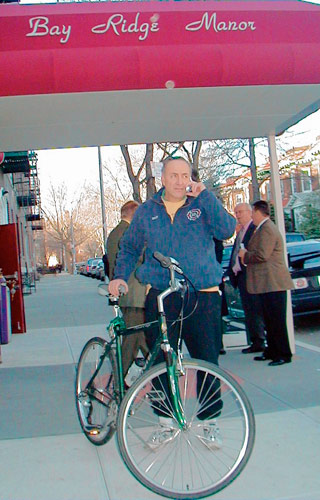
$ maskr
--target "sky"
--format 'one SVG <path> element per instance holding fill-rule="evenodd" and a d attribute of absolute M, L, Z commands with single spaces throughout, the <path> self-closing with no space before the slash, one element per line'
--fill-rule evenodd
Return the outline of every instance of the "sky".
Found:
<path fill-rule="evenodd" d="M 37 151 L 38 157 L 38 173 L 40 181 L 41 198 L 44 205 L 48 196 L 50 184 L 57 185 L 65 181 L 70 197 L 81 189 L 84 183 L 89 183 L 95 186 L 99 186 L 99 173 L 98 148 L 94 147 L 88 147 L 86 148 L 74 148 Z M 287 137 L 287 142 L 292 146 L 306 145 L 314 142 L 317 136 L 320 136 L 320 110 L 319 110 L 289 129 L 287 133 L 282 137 Z M 105 160 L 109 163 L 114 162 L 116 157 L 121 158 L 119 147 L 115 146 L 107 146 L 101 148 L 102 164 Z M 292 132 L 296 135 L 291 136 Z"/>

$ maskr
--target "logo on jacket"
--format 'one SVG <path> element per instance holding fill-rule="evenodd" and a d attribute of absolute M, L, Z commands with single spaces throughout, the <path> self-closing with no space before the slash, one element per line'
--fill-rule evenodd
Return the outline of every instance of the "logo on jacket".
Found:
<path fill-rule="evenodd" d="M 190 221 L 194 221 L 198 219 L 201 215 L 201 211 L 198 207 L 197 209 L 192 209 L 187 212 L 187 217 Z"/>

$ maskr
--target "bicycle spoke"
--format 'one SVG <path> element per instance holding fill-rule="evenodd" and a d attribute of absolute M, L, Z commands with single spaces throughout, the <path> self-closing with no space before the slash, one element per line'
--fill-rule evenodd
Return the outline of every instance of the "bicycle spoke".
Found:
<path fill-rule="evenodd" d="M 252 449 L 254 436 L 254 422 L 251 408 L 242 390 L 231 377 L 218 367 L 209 363 L 187 360 L 183 362 L 185 375 L 179 375 L 178 384 L 180 399 L 187 425 L 181 429 L 173 417 L 173 413 L 170 393 L 166 385 L 166 365 L 158 365 L 147 372 L 134 385 L 126 395 L 120 408 L 118 434 L 119 449 L 129 469 L 140 481 L 155 492 L 176 499 L 194 499 L 213 494 L 227 485 L 241 472 L 249 457 Z M 172 417 L 167 423 L 159 419 L 159 415 Z M 145 397 L 150 392 L 155 397 Z M 211 420 L 218 414 L 217 420 Z"/>
<path fill-rule="evenodd" d="M 117 410 L 116 395 L 118 391 L 118 386 L 115 367 L 115 356 L 114 352 L 110 350 L 106 350 L 106 345 L 103 339 L 97 337 L 90 339 L 84 347 L 79 360 L 76 377 L 76 403 L 79 420 L 86 437 L 95 445 L 100 445 L 106 443 L 111 437 L 115 431 L 115 422 Z"/>

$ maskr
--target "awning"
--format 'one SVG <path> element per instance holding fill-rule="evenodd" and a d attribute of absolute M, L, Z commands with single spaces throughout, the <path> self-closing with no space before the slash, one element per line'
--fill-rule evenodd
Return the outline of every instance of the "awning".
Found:
<path fill-rule="evenodd" d="M 198 2 L 117 2 L 21 5 L 2 5 L 0 13 L 0 64 L 3 69 L 0 88 L 0 150 L 59 147 L 87 145 L 233 137 L 256 137 L 281 132 L 320 107 L 320 6 L 296 1 Z"/>

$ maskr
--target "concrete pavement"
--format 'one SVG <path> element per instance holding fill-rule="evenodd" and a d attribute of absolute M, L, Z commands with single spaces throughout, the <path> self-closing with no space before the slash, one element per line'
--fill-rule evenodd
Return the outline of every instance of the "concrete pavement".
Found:
<path fill-rule="evenodd" d="M 62 275 L 43 277 L 37 285 L 37 292 L 25 297 L 27 334 L 13 335 L 11 344 L 2 347 L 3 362 L 0 366 L 0 396 L 1 412 L 0 435 L 0 500 L 139 500 L 161 498 L 143 487 L 127 471 L 118 453 L 116 439 L 100 448 L 92 446 L 81 433 L 76 414 L 74 399 L 74 376 L 77 359 L 86 340 L 95 335 L 103 336 L 112 311 L 106 304 L 106 299 L 97 294 L 97 281 L 86 277 Z M 228 487 L 212 497 L 218 500 L 320 500 L 320 348 L 312 345 L 298 346 L 293 363 L 279 367 L 270 367 L 266 364 L 252 362 L 253 355 L 242 355 L 240 347 L 244 340 L 244 334 L 225 335 L 224 342 L 227 348 L 227 355 L 220 358 L 220 365 L 232 372 L 247 392 L 255 412 L 257 428 L 256 444 L 249 463 L 241 475 Z"/>

